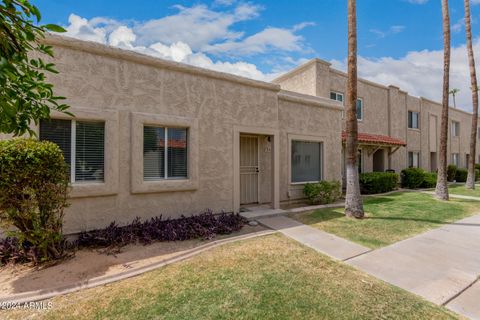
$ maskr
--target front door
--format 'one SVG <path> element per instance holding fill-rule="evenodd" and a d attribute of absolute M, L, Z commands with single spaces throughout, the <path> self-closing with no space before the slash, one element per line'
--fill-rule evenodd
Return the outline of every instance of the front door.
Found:
<path fill-rule="evenodd" d="M 258 140 L 258 136 L 240 136 L 240 204 L 249 204 L 258 203 L 258 189 L 259 163 Z"/>

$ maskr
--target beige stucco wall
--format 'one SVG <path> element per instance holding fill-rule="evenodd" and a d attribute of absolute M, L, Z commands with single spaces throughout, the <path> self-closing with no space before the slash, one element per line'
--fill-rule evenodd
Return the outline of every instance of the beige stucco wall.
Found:
<path fill-rule="evenodd" d="M 208 208 L 216 212 L 238 210 L 238 149 L 238 136 L 243 132 L 258 134 L 260 143 L 260 184 L 259 202 L 278 206 L 278 200 L 290 200 L 289 191 L 292 187 L 289 183 L 289 138 L 292 134 L 324 142 L 324 174 L 328 180 L 340 180 L 340 123 L 342 107 L 331 100 L 280 91 L 280 86 L 183 65 L 93 43 L 59 37 L 48 37 L 47 42 L 55 47 L 55 65 L 60 73 L 49 77 L 58 95 L 65 96 L 78 120 L 94 119 L 106 121 L 105 183 L 93 184 L 73 184 L 70 206 L 66 211 L 64 229 L 67 234 L 105 226 L 114 221 L 121 224 L 128 223 L 136 217 L 147 218 L 160 215 L 167 217 L 195 214 Z M 143 125 L 180 126 L 189 128 L 189 179 L 177 181 L 143 182 Z M 54 117 L 68 117 L 54 113 Z M 293 198 L 303 196 L 297 193 Z"/>
<path fill-rule="evenodd" d="M 441 104 L 427 99 L 414 97 L 394 86 L 387 87 L 362 79 L 358 80 L 358 97 L 362 99 L 364 107 L 363 119 L 358 122 L 359 132 L 384 135 L 402 139 L 407 143 L 407 147 L 403 147 L 387 158 L 391 168 L 398 172 L 407 167 L 408 151 L 420 152 L 420 166 L 430 171 L 430 153 L 436 146 L 432 145 L 431 139 L 439 139 L 439 135 L 441 115 Z M 347 75 L 343 72 L 330 68 L 326 62 L 318 59 L 314 59 L 274 81 L 283 87 L 300 92 L 305 89 L 301 87 L 302 82 L 296 81 L 296 86 L 291 86 L 291 77 L 305 80 L 311 78 L 304 75 L 307 65 L 309 70 L 313 70 L 312 65 L 316 65 L 317 78 L 315 90 L 311 89 L 311 83 L 307 84 L 308 92 L 316 91 L 317 96 L 328 98 L 331 91 L 346 93 Z M 458 109 L 450 108 L 448 158 L 450 162 L 452 152 L 460 153 L 460 166 L 465 167 L 466 156 L 469 152 L 469 147 L 471 124 L 471 114 Z M 408 111 L 420 112 L 420 129 L 408 129 Z M 461 122 L 460 137 L 451 137 L 451 124 L 452 120 Z M 371 171 L 373 166 L 372 157 L 364 152 L 363 161 L 363 171 Z M 437 116 L 437 128 L 432 128 L 429 120 L 432 116 Z M 479 156 L 480 152 L 480 140 L 477 140 L 477 150 L 476 161 L 480 162 Z M 341 127 L 345 127 L 344 120 Z"/>
<path fill-rule="evenodd" d="M 280 154 L 287 156 L 286 161 L 281 161 L 280 172 L 280 198 L 283 202 L 303 198 L 302 192 L 304 184 L 295 184 L 291 182 L 290 155 L 291 140 L 319 141 L 323 143 L 323 161 L 322 176 L 324 180 L 335 181 L 341 181 L 341 113 L 339 109 L 333 108 L 326 108 L 314 103 L 302 103 L 296 102 L 281 96 L 279 102 L 279 125 L 281 129 L 280 136 Z"/>

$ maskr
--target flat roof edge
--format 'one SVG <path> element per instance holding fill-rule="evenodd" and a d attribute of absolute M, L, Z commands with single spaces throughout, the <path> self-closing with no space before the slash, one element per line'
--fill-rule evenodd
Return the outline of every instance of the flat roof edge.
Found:
<path fill-rule="evenodd" d="M 248 86 L 279 92 L 280 90 L 280 85 L 268 82 L 261 81 L 217 71 L 202 68 L 182 63 L 171 61 L 125 49 L 110 46 L 90 41 L 86 41 L 61 35 L 57 35 L 49 33 L 45 37 L 42 42 L 49 45 L 67 48 L 86 52 L 98 55 L 120 59 L 154 67 L 168 69 L 195 75 L 242 84 Z"/>
<path fill-rule="evenodd" d="M 313 106 L 326 108 L 338 110 L 342 111 L 344 109 L 343 105 L 339 102 L 325 98 L 321 97 L 312 96 L 298 93 L 293 91 L 281 90 L 278 94 L 278 98 L 282 100 L 304 104 Z"/>

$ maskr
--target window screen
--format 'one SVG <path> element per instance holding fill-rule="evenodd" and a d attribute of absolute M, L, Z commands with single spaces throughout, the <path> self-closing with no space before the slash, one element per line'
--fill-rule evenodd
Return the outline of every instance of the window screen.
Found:
<path fill-rule="evenodd" d="M 71 168 L 71 182 L 100 181 L 104 181 L 105 135 L 105 122 L 78 121 L 51 119 L 53 120 L 44 120 L 40 121 L 40 140 L 46 140 L 56 143 L 60 148 L 64 155 L 65 161 Z M 75 133 L 72 138 L 72 128 Z"/>
<path fill-rule="evenodd" d="M 151 181 L 165 179 L 176 179 L 188 177 L 188 128 L 174 128 L 154 127 L 144 126 L 144 181 Z"/>
<path fill-rule="evenodd" d="M 50 141 L 57 144 L 59 146 L 63 153 L 65 161 L 68 165 L 71 165 L 71 120 L 51 120 L 44 120 L 40 121 L 39 136 L 40 140 Z"/>
<path fill-rule="evenodd" d="M 409 168 L 418 168 L 419 166 L 419 153 L 417 152 L 409 152 L 408 155 L 408 164 Z"/>
<path fill-rule="evenodd" d="M 168 176 L 170 178 L 187 178 L 187 129 L 183 128 L 169 128 L 168 131 Z"/>
<path fill-rule="evenodd" d="M 420 113 L 416 112 L 409 111 L 408 114 L 408 127 L 411 128 L 418 129 L 419 127 L 419 114 Z"/>
<path fill-rule="evenodd" d="M 88 122 L 78 121 L 76 124 L 75 151 L 75 182 L 86 181 L 104 181 L 104 135 L 105 127 L 104 122 Z"/>
<path fill-rule="evenodd" d="M 148 127 L 146 125 L 144 128 L 144 180 L 157 180 L 165 178 L 165 128 Z"/>
<path fill-rule="evenodd" d="M 363 118 L 363 100 L 359 99 L 357 99 L 357 103 L 356 107 L 357 117 L 358 120 L 362 120 Z"/>
<path fill-rule="evenodd" d="M 318 142 L 292 141 L 292 152 L 291 156 L 292 170 L 292 182 L 296 183 L 301 182 L 312 182 L 321 180 L 322 154 L 322 144 Z"/>

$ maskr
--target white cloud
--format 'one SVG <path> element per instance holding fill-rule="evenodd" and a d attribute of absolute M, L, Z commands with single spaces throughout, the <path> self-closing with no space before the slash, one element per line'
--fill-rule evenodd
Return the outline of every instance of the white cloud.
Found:
<path fill-rule="evenodd" d="M 123 22 L 99 17 L 88 20 L 74 14 L 70 15 L 66 35 L 82 39 L 120 47 L 175 61 L 261 80 L 269 80 L 276 76 L 278 72 L 268 73 L 263 73 L 253 64 L 241 61 L 228 62 L 212 60 L 209 54 L 219 57 L 226 56 L 240 58 L 239 56 L 266 54 L 273 60 L 283 57 L 285 53 L 304 52 L 308 49 L 304 43 L 304 39 L 296 33 L 302 29 L 313 24 L 307 21 L 294 26 L 290 29 L 270 27 L 248 36 L 232 28 L 235 23 L 256 18 L 263 7 L 249 3 L 240 3 L 226 11 L 216 11 L 204 5 L 198 5 L 190 7 L 174 6 L 178 10 L 176 14 L 143 22 Z M 233 5 L 236 1 L 222 0 L 223 5 Z M 275 70 L 284 71 L 277 67 Z M 283 68 L 293 67 L 288 65 Z"/>
<path fill-rule="evenodd" d="M 404 31 L 406 27 L 402 25 L 393 25 L 388 28 L 388 30 L 382 31 L 384 30 L 375 29 L 371 29 L 369 30 L 370 32 L 375 34 L 379 38 L 384 38 L 390 35 L 392 35 L 400 33 Z"/>
<path fill-rule="evenodd" d="M 214 3 L 215 5 L 224 6 L 229 6 L 233 5 L 236 1 L 237 0 L 215 0 Z"/>
<path fill-rule="evenodd" d="M 422 96 L 437 101 L 441 101 L 442 93 L 443 69 L 443 50 L 434 51 L 424 50 L 412 52 L 401 58 L 397 59 L 386 57 L 378 59 L 372 59 L 363 57 L 359 57 L 358 61 L 359 67 L 359 75 L 365 79 L 386 85 L 395 85 L 415 96 Z M 451 57 L 450 88 L 458 88 L 460 91 L 456 98 L 458 108 L 470 111 L 472 103 L 471 98 L 469 68 L 465 44 L 461 46 L 452 48 Z M 480 62 L 480 37 L 474 41 L 474 49 L 476 61 L 478 66 Z M 332 61 L 333 67 L 338 68 L 342 70 L 346 70 L 346 61 Z"/>

